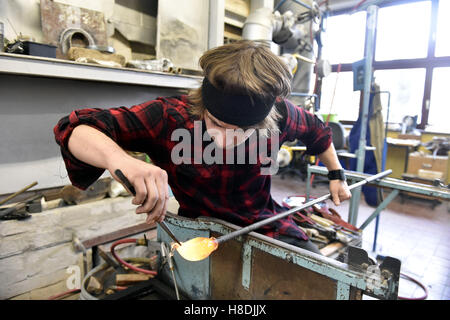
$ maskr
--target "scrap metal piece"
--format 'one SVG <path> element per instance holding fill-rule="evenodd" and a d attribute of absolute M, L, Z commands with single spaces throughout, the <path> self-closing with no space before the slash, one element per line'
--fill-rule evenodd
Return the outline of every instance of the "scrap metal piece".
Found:
<path fill-rule="evenodd" d="M 41 0 L 40 2 L 41 22 L 44 42 L 58 47 L 56 50 L 56 57 L 60 59 L 66 57 L 62 51 L 62 47 L 60 42 L 61 38 L 60 37 L 63 32 L 68 29 L 74 28 L 85 31 L 84 35 L 89 34 L 92 41 L 88 40 L 89 45 L 94 44 L 98 46 L 108 46 L 107 33 L 105 18 L 103 13 L 98 11 L 90 10 L 84 8 L 68 5 L 54 1 L 48 0 Z"/>
<path fill-rule="evenodd" d="M 113 259 L 104 251 L 99 247 L 97 247 L 97 249 L 98 253 L 105 262 L 109 265 L 115 269 L 119 269 L 120 267 L 123 271 L 123 269 L 120 264 Z"/>
<path fill-rule="evenodd" d="M 24 209 L 30 201 L 31 202 L 43 196 L 39 194 L 37 195 L 33 195 L 18 203 L 8 208 L 4 209 L 0 211 L 0 218 L 5 220 L 16 219 L 24 219 L 32 216 L 27 213 L 20 212 L 20 210 Z"/>
<path fill-rule="evenodd" d="M 103 298 L 103 300 L 125 300 L 134 299 L 138 296 L 145 293 L 151 292 L 155 292 L 163 298 L 163 299 L 174 300 L 176 299 L 172 289 L 162 282 L 155 278 L 153 278 L 146 281 L 144 281 L 128 288 L 114 293 L 110 292 L 111 294 Z M 185 297 L 181 296 L 182 301 L 187 299 Z"/>
<path fill-rule="evenodd" d="M 89 279 L 89 281 L 86 290 L 91 294 L 97 295 L 101 294 L 103 290 L 103 286 L 97 278 L 93 276 L 92 275 Z"/>
<path fill-rule="evenodd" d="M 99 200 L 105 198 L 108 192 L 112 178 L 105 178 L 99 180 L 95 182 L 86 190 L 82 190 L 71 185 L 66 185 L 61 191 L 61 195 L 64 200 L 69 204 L 79 204 Z"/>
<path fill-rule="evenodd" d="M 387 256 L 380 265 L 381 275 L 383 279 L 383 282 L 387 282 L 389 289 L 390 294 L 387 299 L 396 299 L 398 295 L 399 283 L 400 277 L 401 261 L 398 259 L 393 257 Z"/>
<path fill-rule="evenodd" d="M 248 243 L 244 243 L 243 245 L 242 260 L 243 260 L 242 265 L 242 286 L 248 291 L 250 287 L 251 276 L 252 258 L 252 248 Z"/>
<path fill-rule="evenodd" d="M 366 270 L 368 266 L 374 264 L 369 259 L 369 257 L 366 251 L 360 248 L 352 246 L 348 246 L 347 263 L 352 266 L 358 268 L 364 267 Z"/>
<path fill-rule="evenodd" d="M 127 67 L 137 68 L 140 69 L 152 71 L 170 72 L 174 67 L 173 63 L 168 59 L 164 58 L 160 59 L 154 60 L 131 60 L 127 62 Z"/>
<path fill-rule="evenodd" d="M 96 47 L 95 42 L 93 38 L 89 33 L 82 29 L 78 28 L 66 28 L 61 34 L 59 40 L 59 45 L 60 43 L 62 53 L 65 55 L 67 54 L 69 50 L 73 45 L 72 40 L 74 36 L 80 37 L 80 35 L 82 39 L 87 42 L 85 47 Z"/>
<path fill-rule="evenodd" d="M 81 251 L 83 255 L 83 266 L 84 270 L 83 270 L 85 275 L 87 274 L 89 270 L 88 269 L 87 254 L 87 250 L 76 234 L 77 233 L 73 233 L 72 236 L 72 242 L 75 252 L 77 252 Z"/>

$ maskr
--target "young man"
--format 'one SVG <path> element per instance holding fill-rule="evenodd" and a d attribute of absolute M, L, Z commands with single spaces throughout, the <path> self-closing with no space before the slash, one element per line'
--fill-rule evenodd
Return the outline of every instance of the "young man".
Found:
<path fill-rule="evenodd" d="M 120 169 L 135 187 L 136 195 L 131 202 L 137 206 L 136 213 L 148 213 L 147 222 L 162 221 L 165 217 L 169 184 L 180 205 L 178 215 L 195 218 L 201 215 L 219 218 L 240 226 L 246 226 L 285 210 L 273 200 L 270 194 L 271 177 L 267 170 L 267 163 L 273 168 L 273 158 L 284 141 L 298 139 L 305 143 L 308 153 L 317 155 L 330 171 L 336 175 L 330 179 L 330 191 L 335 205 L 351 197 L 331 140 L 331 131 L 316 117 L 284 99 L 290 92 L 291 73 L 283 62 L 266 47 L 250 41 L 244 41 L 226 45 L 207 51 L 199 60 L 205 76 L 201 87 L 187 95 L 175 97 L 162 97 L 129 108 L 95 109 L 74 110 L 70 115 L 61 119 L 54 129 L 56 140 L 61 150 L 71 182 L 83 190 L 94 182 L 107 169 L 116 180 L 115 170 Z M 295 223 L 290 216 L 260 228 L 257 232 L 298 246 L 319 253 L 317 248 Z M 146 152 L 154 164 L 149 164 L 131 157 L 124 150 Z M 262 150 L 270 147 L 271 160 Z M 220 158 L 224 161 L 210 161 Z"/>

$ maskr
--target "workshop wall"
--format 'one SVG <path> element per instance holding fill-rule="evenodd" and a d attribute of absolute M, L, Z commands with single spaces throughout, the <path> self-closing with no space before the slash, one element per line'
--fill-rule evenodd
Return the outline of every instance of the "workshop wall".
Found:
<path fill-rule="evenodd" d="M 29 77 L 7 74 L 1 74 L 0 79 L 0 142 L 5 151 L 0 154 L 0 175 L 10 177 L 10 182 L 0 184 L 0 195 L 14 192 L 33 181 L 38 181 L 38 188 L 47 188 L 68 184 L 67 174 L 52 132 L 53 128 L 59 119 L 77 108 L 90 107 L 106 108 L 121 106 L 130 106 L 161 96 L 177 94 L 177 90 L 146 86 L 113 84 L 104 82 L 91 82 L 88 75 L 84 81 Z M 207 48 L 208 38 L 208 28 L 209 0 L 181 1 L 164 1 L 158 6 L 158 0 L 103 0 L 93 1 L 71 0 L 55 0 L 53 3 L 72 7 L 75 13 L 79 8 L 101 12 L 105 19 L 108 44 L 128 60 L 139 59 L 169 58 L 177 68 L 199 69 L 198 59 Z M 36 42 L 44 42 L 41 19 L 41 0 L 2 0 L 0 4 L 0 19 L 4 24 L 6 38 L 13 41 L 19 33 L 33 37 Z M 161 49 L 158 54 L 155 50 L 156 46 Z"/>
<path fill-rule="evenodd" d="M 208 48 L 209 7 L 209 0 L 171 1 L 163 1 L 158 4 L 157 0 L 148 1 L 136 0 L 131 1 L 119 0 L 103 0 L 93 1 L 71 0 L 55 0 L 54 3 L 72 6 L 75 11 L 80 8 L 101 12 L 104 15 L 108 40 L 108 44 L 116 49 L 116 53 L 124 55 L 127 60 L 137 59 L 168 58 L 178 67 L 190 69 L 198 69 L 198 59 Z M 38 42 L 43 42 L 45 38 L 42 29 L 39 0 L 5 0 L 0 3 L 0 21 L 4 22 L 5 37 L 10 40 L 15 39 L 19 33 L 23 35 L 32 37 Z"/>
<path fill-rule="evenodd" d="M 108 40 L 108 44 L 116 49 L 116 53 L 124 55 L 127 60 L 136 59 L 149 59 L 155 57 L 156 29 L 157 0 L 147 1 L 143 2 L 138 0 L 129 1 L 117 0 L 101 0 L 93 1 L 71 0 L 55 0 L 54 3 L 73 6 L 75 11 L 80 8 L 101 12 L 104 16 L 106 27 L 106 33 Z M 0 3 L 0 21 L 4 23 L 5 37 L 10 40 L 14 40 L 19 32 L 23 35 L 32 37 L 38 42 L 43 42 L 45 38 L 42 29 L 39 0 L 5 0 Z"/>
<path fill-rule="evenodd" d="M 40 7 L 40 0 L 4 0 L 0 2 L 0 21 L 4 22 L 5 37 L 11 40 L 15 38 L 17 33 L 34 37 L 37 42 L 43 42 L 43 35 L 41 26 Z M 71 0 L 54 0 L 54 2 L 70 5 L 91 10 L 103 12 L 106 20 L 110 19 L 113 15 L 114 9 L 114 0 L 101 0 L 93 1 Z"/>
<path fill-rule="evenodd" d="M 67 177 L 67 173 L 60 153 L 59 146 L 55 143 L 53 128 L 59 119 L 76 109 L 87 107 L 105 108 L 123 106 L 131 106 L 161 96 L 172 95 L 178 92 L 174 89 L 140 86 L 60 79 L 40 78 L 0 74 L 0 98 L 0 144 L 3 149 L 0 153 L 0 176 L 8 178 L 8 183 L 0 183 L 0 194 L 12 193 L 35 181 L 39 183 L 37 188 L 46 188 L 60 186 L 70 183 Z"/>
<path fill-rule="evenodd" d="M 209 10 L 209 0 L 200 0 L 178 1 L 160 1 L 158 5 L 157 30 L 157 44 L 156 46 L 157 58 L 169 58 L 175 66 L 188 69 L 199 69 L 198 60 L 204 51 L 208 49 Z"/>

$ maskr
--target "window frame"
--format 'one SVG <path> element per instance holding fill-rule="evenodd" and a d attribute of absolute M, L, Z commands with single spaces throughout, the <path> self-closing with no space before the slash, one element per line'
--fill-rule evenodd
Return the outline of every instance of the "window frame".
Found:
<path fill-rule="evenodd" d="M 374 72 L 378 70 L 402 69 L 423 68 L 426 70 L 425 76 L 420 125 L 419 123 L 417 128 L 424 130 L 428 124 L 430 102 L 432 86 L 433 70 L 437 67 L 450 67 L 450 56 L 435 57 L 437 22 L 438 16 L 439 2 L 443 0 L 392 0 L 379 5 L 377 7 L 382 8 L 417 2 L 430 1 L 431 3 L 430 22 L 430 28 L 428 38 L 428 48 L 426 58 L 402 59 L 379 61 L 375 60 L 375 55 L 374 53 L 372 63 Z M 346 63 L 340 65 L 336 64 L 332 65 L 332 72 L 337 72 L 339 66 L 341 72 L 352 71 L 352 63 Z M 338 11 L 330 12 L 328 16 L 334 16 L 343 14 L 347 14 L 352 11 L 347 9 Z M 374 50 L 376 50 L 376 36 Z M 343 121 L 349 123 L 354 121 Z M 360 109 L 363 102 L 361 100 Z"/>

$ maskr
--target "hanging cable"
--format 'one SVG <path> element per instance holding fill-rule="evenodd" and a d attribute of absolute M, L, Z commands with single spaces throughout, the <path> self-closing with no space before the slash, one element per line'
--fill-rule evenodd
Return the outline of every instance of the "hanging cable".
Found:
<path fill-rule="evenodd" d="M 424 291 L 424 295 L 420 297 L 413 297 L 411 298 L 399 296 L 398 297 L 399 300 L 425 300 L 428 296 L 428 290 L 425 285 L 422 284 L 422 283 L 415 279 L 403 273 L 401 273 L 400 276 L 410 281 L 415 283 L 420 286 L 423 290 Z"/>
<path fill-rule="evenodd" d="M 80 292 L 82 290 L 80 289 L 74 289 L 72 290 L 66 291 L 62 293 L 54 295 L 48 298 L 48 300 L 59 300 L 59 299 L 68 295 L 72 295 Z"/>

